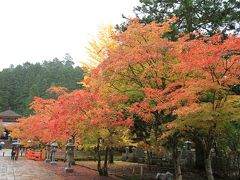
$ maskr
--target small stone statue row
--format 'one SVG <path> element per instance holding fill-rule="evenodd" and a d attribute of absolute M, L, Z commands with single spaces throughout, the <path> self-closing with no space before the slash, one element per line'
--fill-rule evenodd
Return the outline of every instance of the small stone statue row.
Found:
<path fill-rule="evenodd" d="M 64 169 L 65 172 L 73 172 L 73 168 L 71 166 L 74 161 L 74 145 L 72 139 L 69 139 L 65 146 L 66 147 L 65 158 L 66 163 L 67 161 L 67 165 Z M 45 162 L 49 163 L 53 165 L 56 164 L 55 157 L 56 152 L 57 150 L 58 144 L 57 142 L 53 142 L 50 144 L 46 144 L 46 158 Z"/>

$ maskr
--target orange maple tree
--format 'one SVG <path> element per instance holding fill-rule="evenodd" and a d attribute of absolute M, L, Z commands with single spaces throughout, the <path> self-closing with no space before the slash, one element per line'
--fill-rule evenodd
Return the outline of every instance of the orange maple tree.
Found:
<path fill-rule="evenodd" d="M 224 100 L 222 94 L 231 92 L 231 87 L 235 84 L 239 84 L 239 37 L 230 36 L 225 39 L 218 35 L 208 38 L 205 37 L 189 41 L 184 37 L 176 42 L 171 42 L 162 37 L 164 33 L 169 31 L 168 24 L 161 25 L 153 23 L 149 25 L 140 24 L 136 21 L 132 21 L 125 32 L 116 35 L 115 37 L 119 44 L 119 46 L 109 51 L 108 58 L 95 69 L 93 70 L 92 77 L 106 83 L 110 89 L 114 89 L 114 91 L 128 96 L 133 103 L 129 110 L 141 117 L 146 121 L 154 122 L 159 121 L 163 124 L 165 123 L 162 114 L 170 114 L 176 117 L 191 113 L 197 112 L 202 103 L 202 99 L 206 94 L 214 92 L 216 98 L 213 104 L 213 109 L 217 109 Z M 174 128 L 176 122 L 171 122 Z"/>
<path fill-rule="evenodd" d="M 191 129 L 200 129 L 205 132 L 199 135 L 205 149 L 206 170 L 208 179 L 213 179 L 210 161 L 210 151 L 213 144 L 214 134 L 218 121 L 216 114 L 225 109 L 224 105 L 232 91 L 233 86 L 240 83 L 240 38 L 235 36 L 224 37 L 218 34 L 210 38 L 200 36 L 196 39 L 189 40 L 187 35 L 175 42 L 169 41 L 164 34 L 171 31 L 170 24 L 176 20 L 173 18 L 161 24 L 153 23 L 147 25 L 139 23 L 137 19 L 131 20 L 126 31 L 113 34 L 111 38 L 114 42 L 114 46 L 104 47 L 104 55 L 96 68 L 91 69 L 89 77 L 84 79 L 84 83 L 87 87 L 83 90 L 76 90 L 68 94 L 65 89 L 53 87 L 50 90 L 58 94 L 58 99 L 44 99 L 36 97 L 31 106 L 36 114 L 21 120 L 15 133 L 20 139 L 26 141 L 30 139 L 38 143 L 57 140 L 63 144 L 69 137 L 74 137 L 77 143 L 86 143 L 93 135 L 99 150 L 101 144 L 105 149 L 105 160 L 103 170 L 98 163 L 99 174 L 107 175 L 107 156 L 109 149 L 116 142 L 112 137 L 118 134 L 118 138 L 123 136 L 119 132 L 123 131 L 133 125 L 135 116 L 150 124 L 150 129 L 157 143 L 153 144 L 146 136 L 144 141 L 150 148 L 156 144 L 157 148 L 163 139 L 171 140 L 175 167 L 175 175 L 178 180 L 182 179 L 180 165 L 178 159 L 179 155 L 177 149 L 180 138 L 193 133 Z M 186 116 L 206 111 L 207 114 L 200 113 L 208 121 L 190 120 Z M 205 107 L 210 108 L 205 111 Z"/>

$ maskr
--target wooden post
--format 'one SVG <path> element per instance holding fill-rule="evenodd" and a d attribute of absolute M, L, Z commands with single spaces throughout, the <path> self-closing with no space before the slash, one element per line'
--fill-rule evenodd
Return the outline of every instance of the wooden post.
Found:
<path fill-rule="evenodd" d="M 135 174 L 135 167 L 133 166 L 132 174 Z"/>
<path fill-rule="evenodd" d="M 140 174 L 142 178 L 143 175 L 143 166 L 141 164 L 140 169 Z"/>

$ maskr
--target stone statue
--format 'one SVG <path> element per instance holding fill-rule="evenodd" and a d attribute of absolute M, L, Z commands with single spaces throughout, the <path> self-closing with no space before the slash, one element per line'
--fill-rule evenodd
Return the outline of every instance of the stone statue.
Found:
<path fill-rule="evenodd" d="M 46 158 L 45 162 L 50 162 L 52 158 L 51 159 L 51 154 L 50 150 L 51 152 L 51 148 L 50 144 L 46 144 Z"/>
<path fill-rule="evenodd" d="M 54 164 L 52 165 L 56 164 L 55 158 L 55 154 L 57 150 L 56 148 L 58 147 L 58 143 L 57 142 L 53 142 L 52 144 L 51 142 L 51 150 L 50 151 L 51 155 L 50 153 L 51 159 L 51 160 L 50 164 Z"/>
<path fill-rule="evenodd" d="M 65 159 L 67 163 L 67 167 L 65 167 L 65 172 L 73 172 L 73 170 L 71 166 L 74 161 L 74 145 L 72 141 L 72 139 L 69 139 L 67 144 L 64 146 L 66 146 Z"/>

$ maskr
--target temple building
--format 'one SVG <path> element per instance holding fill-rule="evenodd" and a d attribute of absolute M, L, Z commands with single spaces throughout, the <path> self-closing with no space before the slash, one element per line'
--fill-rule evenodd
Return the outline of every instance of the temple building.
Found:
<path fill-rule="evenodd" d="M 17 122 L 17 119 L 21 117 L 21 115 L 20 115 L 15 112 L 11 110 L 8 110 L 0 113 L 0 118 L 3 124 L 12 123 Z"/>
<path fill-rule="evenodd" d="M 8 111 L 1 112 L 0 115 L 0 125 L 2 126 L 3 130 L 3 132 L 0 132 L 0 139 L 9 139 L 10 135 L 10 133 L 8 129 L 7 128 L 8 125 L 15 123 L 19 122 L 18 121 L 17 119 L 21 117 L 21 115 L 17 114 L 17 113 L 11 110 L 6 110 Z"/>

